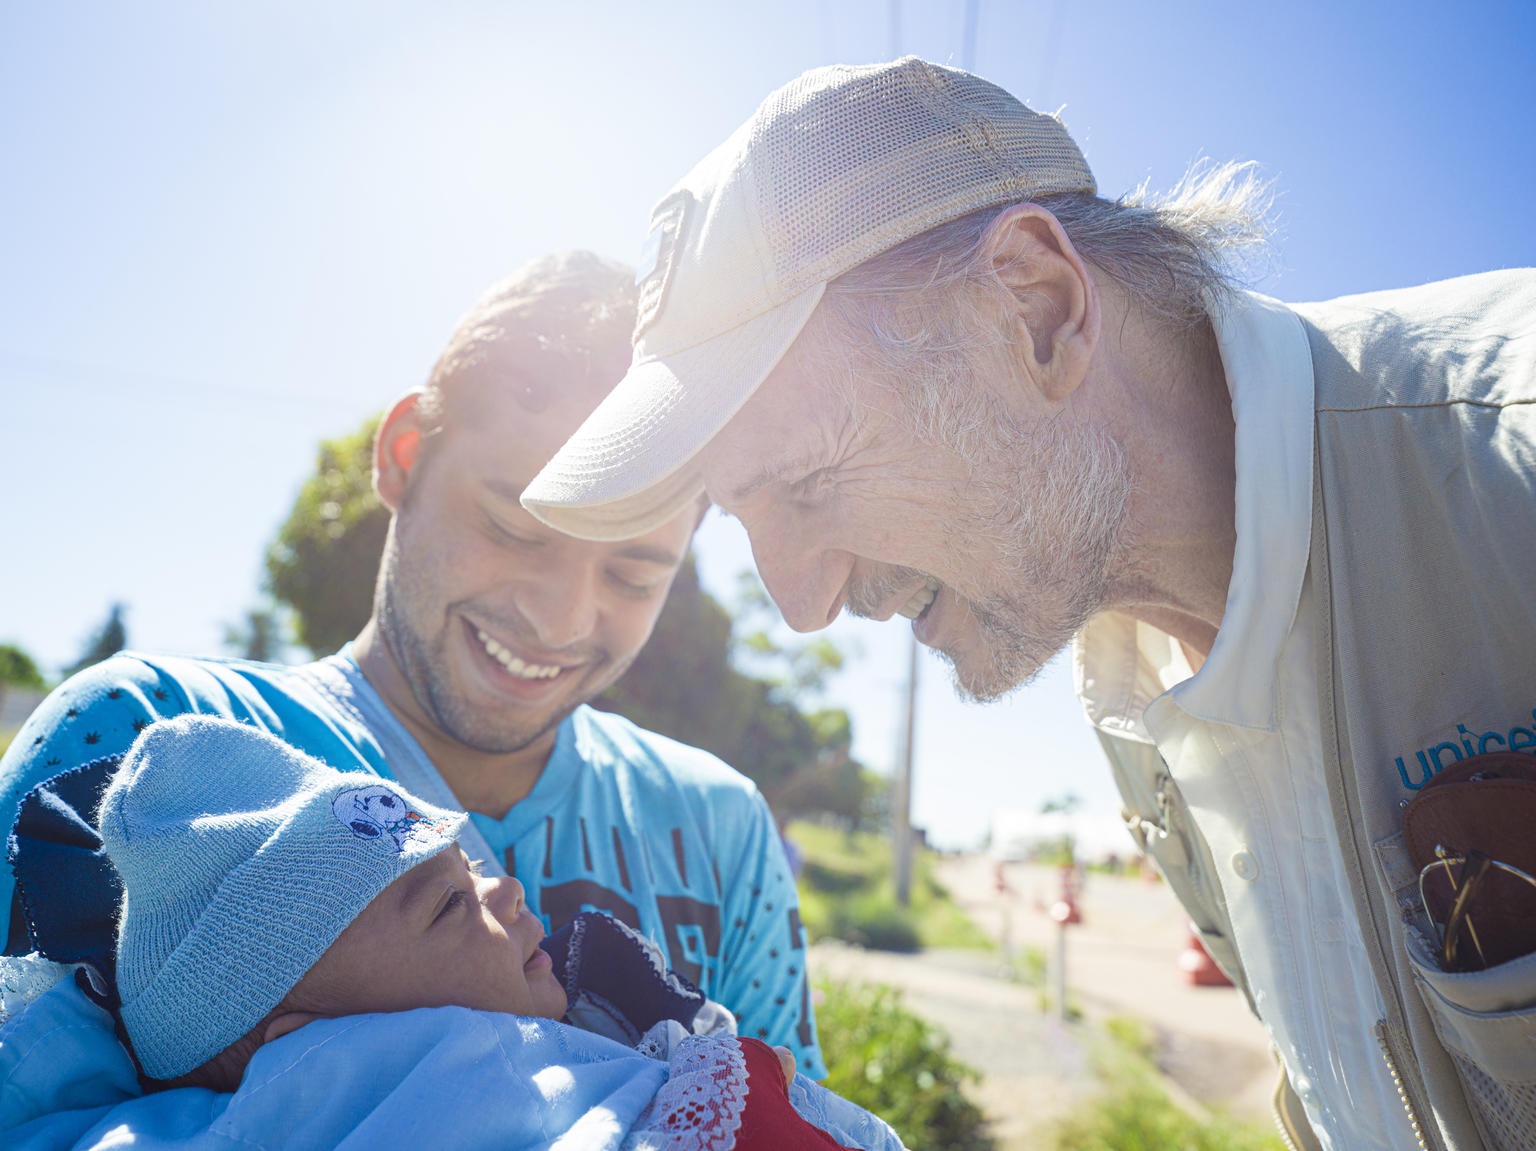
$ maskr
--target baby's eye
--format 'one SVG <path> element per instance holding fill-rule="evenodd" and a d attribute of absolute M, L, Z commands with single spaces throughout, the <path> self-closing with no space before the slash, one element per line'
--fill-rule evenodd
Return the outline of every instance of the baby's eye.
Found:
<path fill-rule="evenodd" d="M 465 892 L 456 888 L 451 890 L 449 895 L 438 915 L 439 920 L 466 903 L 467 896 Z"/>
<path fill-rule="evenodd" d="M 470 875 L 478 878 L 483 874 L 484 864 L 482 860 L 476 859 L 471 859 L 466 862 Z"/>

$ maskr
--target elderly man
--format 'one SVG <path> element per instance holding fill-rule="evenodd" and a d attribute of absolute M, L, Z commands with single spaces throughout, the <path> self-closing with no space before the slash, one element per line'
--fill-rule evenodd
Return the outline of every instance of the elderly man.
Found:
<path fill-rule="evenodd" d="M 623 673 L 649 636 L 703 508 L 688 500 L 643 533 L 619 543 L 593 544 L 552 532 L 518 505 L 521 490 L 621 374 L 636 298 L 631 270 L 584 252 L 535 261 L 486 293 L 460 323 L 426 387 L 401 399 L 384 416 L 375 447 L 375 487 L 392 514 L 371 617 L 356 641 L 335 656 L 301 667 L 122 653 L 68 680 L 40 706 L 0 761 L 0 794 L 8 833 L 23 794 L 67 769 L 123 753 L 148 722 L 187 712 L 224 715 L 266 729 L 334 767 L 391 777 L 435 803 L 472 813 L 460 843 L 491 872 L 521 877 L 530 908 L 554 931 L 588 908 L 611 912 L 656 942 L 669 964 L 737 1015 L 742 1034 L 790 1047 L 807 1075 L 825 1075 L 814 1031 L 796 892 L 772 814 L 752 783 L 714 758 L 585 705 Z M 60 879 L 40 854 L 29 871 L 0 870 L 0 908 L 11 913 L 8 954 L 26 953 L 91 895 Z M 54 799 L 37 792 L 29 809 L 45 824 Z M 34 1099 L 68 1095 L 56 1082 L 29 1088 Z M 92 924 L 68 945 L 86 955 Z M 10 1113 L 0 1092 L 0 1128 Z"/>
<path fill-rule="evenodd" d="M 1281 1117 L 1298 1144 L 1333 1148 L 1527 1146 L 1536 1122 L 1527 1050 L 1536 1022 L 1508 1012 L 1536 1004 L 1536 968 L 1451 973 L 1420 899 L 1402 829 L 1403 808 L 1439 769 L 1481 752 L 1536 747 L 1536 466 L 1536 275 L 1515 271 L 1295 308 L 1236 289 L 1227 256 L 1262 232 L 1263 191 L 1242 166 L 1198 169 L 1164 202 L 1106 201 L 1066 128 L 977 77 L 909 58 L 891 64 L 814 70 L 769 97 L 745 126 L 699 164 L 654 210 L 631 371 L 525 492 L 523 503 L 551 525 L 599 540 L 651 529 L 704 492 L 746 526 L 765 583 L 794 628 L 822 628 L 840 611 L 910 618 L 916 638 L 948 657 L 961 693 L 990 700 L 1022 684 L 1075 635 L 1079 691 L 1108 751 L 1138 839 L 1156 856 L 1222 964 L 1243 984 L 1286 1065 Z"/>

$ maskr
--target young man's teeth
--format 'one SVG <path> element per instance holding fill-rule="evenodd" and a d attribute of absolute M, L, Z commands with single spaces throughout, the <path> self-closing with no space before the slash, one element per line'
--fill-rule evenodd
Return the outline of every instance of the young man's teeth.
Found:
<path fill-rule="evenodd" d="M 930 577 L 924 586 L 912 598 L 907 604 L 898 610 L 898 614 L 909 619 L 916 619 L 934 600 L 941 585 L 940 581 Z"/>
<path fill-rule="evenodd" d="M 477 635 L 487 652 L 512 674 L 529 679 L 552 679 L 563 669 L 557 665 L 540 665 L 528 664 L 513 654 L 496 640 L 483 631 L 477 629 Z"/>

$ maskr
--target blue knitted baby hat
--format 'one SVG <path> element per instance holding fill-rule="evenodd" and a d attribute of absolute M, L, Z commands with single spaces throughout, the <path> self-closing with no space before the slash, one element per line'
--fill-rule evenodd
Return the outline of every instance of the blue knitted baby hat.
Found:
<path fill-rule="evenodd" d="M 396 878 L 452 845 L 467 816 L 427 805 L 375 774 L 339 772 L 260 729 L 219 717 L 187 715 L 155 722 L 140 732 L 104 793 L 98 820 L 102 841 L 125 886 L 118 933 L 117 973 L 122 1020 L 146 1075 L 165 1080 L 195 1069 L 255 1027 L 288 993 L 351 921 Z"/>

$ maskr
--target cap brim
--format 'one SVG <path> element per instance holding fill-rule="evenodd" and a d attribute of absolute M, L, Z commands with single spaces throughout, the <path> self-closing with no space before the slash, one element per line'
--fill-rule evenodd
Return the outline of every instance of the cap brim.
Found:
<path fill-rule="evenodd" d="M 714 338 L 677 352 L 641 358 L 524 490 L 521 502 L 532 514 L 558 530 L 585 540 L 612 541 L 639 536 L 668 522 L 701 494 L 705 486 L 694 463 L 699 453 L 747 401 L 793 343 L 821 299 L 825 285 L 819 283 L 789 301 Z"/>

